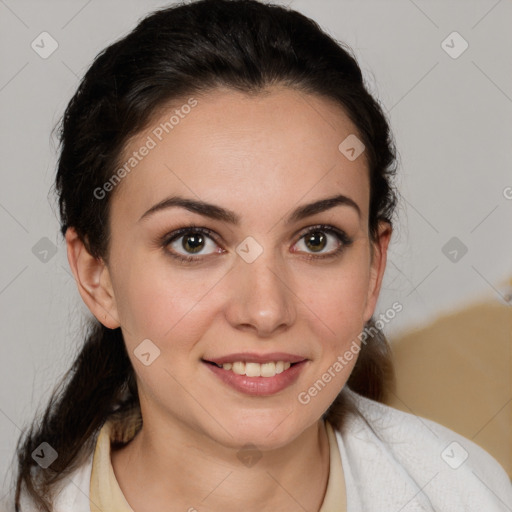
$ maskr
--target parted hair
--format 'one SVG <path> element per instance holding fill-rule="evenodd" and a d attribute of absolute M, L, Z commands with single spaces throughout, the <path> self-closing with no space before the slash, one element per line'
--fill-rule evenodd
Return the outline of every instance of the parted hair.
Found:
<path fill-rule="evenodd" d="M 398 198 L 392 181 L 396 173 L 396 152 L 388 123 L 381 107 L 364 82 L 361 70 L 350 48 L 326 33 L 311 19 L 289 8 L 253 0 L 200 0 L 172 5 L 149 14 L 128 34 L 106 48 L 96 57 L 67 106 L 59 126 L 59 157 L 54 189 L 58 199 L 62 236 L 70 226 L 75 229 L 91 255 L 107 262 L 110 236 L 109 211 L 111 194 L 101 200 L 93 192 L 108 181 L 118 167 L 125 143 L 147 126 L 159 109 L 173 101 L 221 87 L 249 94 L 258 94 L 273 85 L 283 85 L 301 92 L 325 98 L 338 104 L 354 124 L 365 147 L 370 187 L 368 231 L 371 241 L 376 242 L 379 221 L 392 222 Z M 140 410 L 136 381 L 120 328 L 109 329 L 94 318 L 89 324 L 76 359 L 56 387 L 43 411 L 20 435 L 16 451 L 17 464 L 15 510 L 20 512 L 20 493 L 24 493 L 43 511 L 50 512 L 58 484 L 89 457 L 93 450 L 98 432 L 107 419 Z M 381 331 L 374 329 L 375 334 L 362 343 L 358 358 L 346 385 L 360 395 L 382 402 L 394 384 L 394 372 L 389 344 Z M 341 392 L 322 416 L 340 429 L 346 415 L 356 410 Z M 58 453 L 57 459 L 46 469 L 39 467 L 30 454 L 43 442 L 49 443 Z M 365 327 L 376 326 L 373 317 Z"/>

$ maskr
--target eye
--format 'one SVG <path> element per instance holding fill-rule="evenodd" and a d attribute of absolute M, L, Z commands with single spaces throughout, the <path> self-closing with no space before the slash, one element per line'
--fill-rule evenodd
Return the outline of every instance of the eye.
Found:
<path fill-rule="evenodd" d="M 186 263 L 197 263 L 203 260 L 211 254 L 220 254 L 225 252 L 216 241 L 217 235 L 207 228 L 195 226 L 188 226 L 176 230 L 162 238 L 161 244 L 169 255 L 176 260 Z M 308 228 L 305 232 L 303 231 L 298 242 L 292 248 L 293 253 L 306 253 L 307 259 L 315 259 L 330 258 L 340 255 L 346 247 L 352 244 L 353 240 L 348 237 L 345 232 L 333 226 L 323 225 L 316 225 Z"/>
<path fill-rule="evenodd" d="M 307 252 L 309 258 L 324 258 L 336 256 L 352 243 L 352 240 L 342 231 L 332 226 L 318 225 L 309 228 L 301 237 L 294 247 L 299 247 L 293 252 Z"/>
<path fill-rule="evenodd" d="M 204 256 L 215 253 L 223 252 L 218 246 L 214 239 L 213 232 L 206 228 L 186 227 L 173 232 L 167 237 L 163 244 L 168 249 L 171 256 L 183 261 L 191 262 L 200 260 Z"/>

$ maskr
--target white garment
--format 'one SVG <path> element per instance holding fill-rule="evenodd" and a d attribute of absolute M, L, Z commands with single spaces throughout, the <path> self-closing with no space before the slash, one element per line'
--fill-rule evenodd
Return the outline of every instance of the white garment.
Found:
<path fill-rule="evenodd" d="M 363 397 L 345 387 L 344 392 L 355 401 L 365 420 L 353 414 L 346 418 L 343 428 L 336 435 L 344 472 L 347 498 L 347 512 L 512 512 L 512 485 L 504 469 L 490 454 L 468 439 L 435 422 L 398 410 Z M 55 503 L 54 512 L 90 512 L 89 503 L 90 482 L 93 454 L 88 462 L 76 470 L 67 480 Z M 27 507 L 22 499 L 22 512 L 35 512 L 35 509 Z"/>

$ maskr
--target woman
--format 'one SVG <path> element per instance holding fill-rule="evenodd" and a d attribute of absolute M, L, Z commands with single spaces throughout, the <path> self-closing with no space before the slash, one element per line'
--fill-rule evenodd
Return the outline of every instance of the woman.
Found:
<path fill-rule="evenodd" d="M 19 442 L 16 510 L 97 511 L 309 510 L 314 511 L 500 511 L 512 508 L 511 485 L 502 467 L 480 447 L 444 427 L 382 405 L 393 378 L 389 346 L 372 319 L 384 272 L 396 198 L 393 182 L 395 153 L 387 122 L 377 102 L 367 93 L 356 60 L 313 22 L 296 12 L 250 0 L 202 0 L 157 11 L 97 57 L 67 108 L 62 125 L 62 144 L 56 183 L 69 262 L 81 296 L 95 318 L 84 345 L 59 394 L 51 401 L 42 420 Z"/>

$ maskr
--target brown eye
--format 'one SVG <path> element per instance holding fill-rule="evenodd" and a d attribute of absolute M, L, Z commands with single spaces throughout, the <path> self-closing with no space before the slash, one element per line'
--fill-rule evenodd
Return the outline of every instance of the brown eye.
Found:
<path fill-rule="evenodd" d="M 203 235 L 199 233 L 195 233 L 191 235 L 186 235 L 182 237 L 182 247 L 186 252 L 196 253 L 201 251 L 205 243 L 205 239 Z"/>
<path fill-rule="evenodd" d="M 197 258 L 211 254 L 218 252 L 218 246 L 213 239 L 211 233 L 203 228 L 201 229 L 181 229 L 174 232 L 164 243 L 164 245 L 171 255 L 179 258 L 183 257 L 187 258 L 190 255 L 197 255 Z"/>
<path fill-rule="evenodd" d="M 349 238 L 345 232 L 332 226 L 322 225 L 318 225 L 312 227 L 304 233 L 294 247 L 293 252 L 303 252 L 311 258 L 324 258 L 333 257 L 340 254 L 347 247 L 352 244 L 353 240 Z"/>
<path fill-rule="evenodd" d="M 306 246 L 314 252 L 318 252 L 325 248 L 327 243 L 327 239 L 325 235 L 321 232 L 317 231 L 318 232 L 313 232 L 308 234 L 305 238 L 305 242 Z"/>

